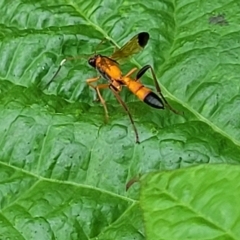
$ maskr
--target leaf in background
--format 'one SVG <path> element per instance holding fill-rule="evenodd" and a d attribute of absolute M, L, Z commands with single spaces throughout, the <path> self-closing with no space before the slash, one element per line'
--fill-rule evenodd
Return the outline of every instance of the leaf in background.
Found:
<path fill-rule="evenodd" d="M 0 238 L 5 239 L 126 239 L 145 240 L 144 226 L 138 200 L 138 188 L 134 185 L 126 194 L 124 185 L 133 177 L 139 174 L 159 170 L 172 170 L 204 163 L 215 163 L 238 164 L 240 153 L 239 115 L 240 111 L 239 96 L 239 10 L 240 4 L 236 1 L 221 3 L 215 0 L 210 3 L 195 1 L 191 2 L 151 1 L 105 1 L 55 0 L 45 1 L 1 0 L 0 5 L 1 18 L 0 23 L 0 132 L 1 136 L 0 169 L 1 216 L 0 231 Z M 130 62 L 121 66 L 125 73 L 133 67 L 140 67 L 146 64 L 153 65 L 164 94 L 173 107 L 184 112 L 184 116 L 175 115 L 167 109 L 161 112 L 148 107 L 125 89 L 121 94 L 131 111 L 139 132 L 141 144 L 137 146 L 134 141 L 134 133 L 128 117 L 108 90 L 103 93 L 108 105 L 110 116 L 110 122 L 104 125 L 104 113 L 101 105 L 93 102 L 94 92 L 86 86 L 86 79 L 97 76 L 96 71 L 89 67 L 85 58 L 67 62 L 53 83 L 46 87 L 62 59 L 69 56 L 84 56 L 93 54 L 97 44 L 106 37 L 119 47 L 132 37 L 142 31 L 148 31 L 151 36 L 147 47 Z M 100 53 L 111 54 L 114 48 L 109 44 L 104 44 Z M 149 73 L 141 79 L 149 88 L 154 86 Z M 234 184 L 239 180 L 235 179 L 230 183 Z"/>
<path fill-rule="evenodd" d="M 183 169 L 176 171 L 170 171 L 166 172 L 149 174 L 142 179 L 140 203 L 143 213 L 146 230 L 146 236 L 150 239 L 173 239 L 177 240 L 188 239 L 239 239 L 240 235 L 239 231 L 240 213 L 239 208 L 240 188 L 237 182 L 239 177 L 239 166 L 229 165 L 221 165 L 211 166 L 203 165 L 189 169 Z"/>

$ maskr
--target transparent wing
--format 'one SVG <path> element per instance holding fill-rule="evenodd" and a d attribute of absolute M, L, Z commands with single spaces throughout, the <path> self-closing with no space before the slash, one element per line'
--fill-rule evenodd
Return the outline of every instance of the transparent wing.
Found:
<path fill-rule="evenodd" d="M 141 51 L 147 44 L 149 39 L 149 34 L 146 32 L 141 32 L 128 41 L 124 46 L 119 49 L 115 50 L 115 51 L 110 57 L 110 58 L 115 60 L 118 61 L 118 60 L 126 58 Z"/>

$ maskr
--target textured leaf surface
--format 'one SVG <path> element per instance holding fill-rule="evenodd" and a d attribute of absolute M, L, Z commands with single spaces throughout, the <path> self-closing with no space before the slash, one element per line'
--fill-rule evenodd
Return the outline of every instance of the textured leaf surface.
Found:
<path fill-rule="evenodd" d="M 118 1 L 112 0 L 100 1 L 54 0 L 46 1 L 0 0 L 0 7 L 0 112 L 0 140 L 1 144 L 0 159 L 0 190 L 1 196 L 0 239 L 131 239 L 140 240 L 145 239 L 145 223 L 142 218 L 138 200 L 138 188 L 135 184 L 129 192 L 125 193 L 125 185 L 130 179 L 138 174 L 159 170 L 173 170 L 203 163 L 239 164 L 240 146 L 239 61 L 240 46 L 239 37 L 240 2 L 236 1 L 177 1 Z M 97 76 L 96 71 L 88 66 L 86 57 L 93 54 L 98 43 L 105 37 L 112 41 L 115 47 L 106 42 L 99 49 L 100 53 L 111 54 L 114 48 L 122 45 L 139 31 L 148 31 L 151 37 L 148 45 L 142 53 L 121 66 L 125 73 L 133 67 L 151 64 L 154 68 L 164 94 L 173 107 L 184 112 L 183 116 L 174 114 L 168 110 L 158 111 L 147 106 L 125 89 L 121 94 L 129 107 L 139 132 L 141 144 L 137 146 L 134 141 L 134 134 L 127 115 L 108 90 L 103 93 L 108 105 L 110 120 L 108 124 L 104 124 L 104 114 L 102 106 L 98 103 L 93 102 L 94 93 L 86 84 L 86 79 Z M 68 56 L 82 56 L 82 58 L 66 63 L 55 80 L 48 85 L 62 59 Z M 149 73 L 141 79 L 149 87 L 154 86 Z M 209 232 L 213 239 L 222 239 Z M 212 171 L 223 171 L 211 166 Z M 206 190 L 210 186 L 204 181 Z M 187 180 L 182 178 L 181 185 Z M 236 177 L 232 183 L 239 181 Z M 175 239 L 169 235 L 169 239 Z"/>
<path fill-rule="evenodd" d="M 142 190 L 140 199 L 140 203 L 144 214 L 144 220 L 146 228 L 146 236 L 150 239 L 197 239 L 240 239 L 239 227 L 240 221 L 239 201 L 240 195 L 240 187 L 238 182 L 239 174 L 239 166 L 229 165 L 224 165 L 210 166 L 202 165 L 202 166 L 174 171 L 150 174 L 142 180 Z"/>

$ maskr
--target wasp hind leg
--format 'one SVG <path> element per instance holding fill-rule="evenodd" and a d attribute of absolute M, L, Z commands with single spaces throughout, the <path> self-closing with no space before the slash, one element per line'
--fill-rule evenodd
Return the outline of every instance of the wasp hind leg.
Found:
<path fill-rule="evenodd" d="M 170 110 L 176 114 L 182 114 L 182 113 L 176 110 L 172 107 L 171 106 L 167 101 L 163 95 L 161 91 L 161 89 L 156 77 L 156 75 L 153 69 L 150 65 L 145 65 L 147 66 L 142 67 L 138 72 L 136 76 L 136 81 L 140 81 L 138 80 L 145 74 L 148 69 L 150 69 L 151 73 L 153 77 L 155 87 L 158 93 Z"/>
<path fill-rule="evenodd" d="M 123 101 L 118 93 L 118 92 L 115 91 L 111 85 L 109 87 L 110 89 L 113 93 L 117 99 L 118 101 L 123 107 L 127 113 L 131 122 L 131 124 L 132 124 L 136 139 L 136 143 L 140 144 L 138 143 L 140 143 L 139 138 L 138 132 L 134 122 L 131 114 L 127 106 L 124 101 Z"/>

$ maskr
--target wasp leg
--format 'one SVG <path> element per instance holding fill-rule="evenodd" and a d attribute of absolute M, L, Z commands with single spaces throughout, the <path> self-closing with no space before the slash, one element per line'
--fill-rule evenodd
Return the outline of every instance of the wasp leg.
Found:
<path fill-rule="evenodd" d="M 95 90 L 97 95 L 98 95 L 96 90 L 96 86 L 91 83 L 96 82 L 100 79 L 100 76 L 97 77 L 88 79 L 86 81 L 88 85 L 89 86 Z M 96 99 L 96 101 L 100 100 L 98 99 L 100 98 Z"/>
<path fill-rule="evenodd" d="M 137 68 L 134 68 L 128 72 L 124 77 L 128 77 L 132 75 L 136 70 L 137 72 Z"/>
<path fill-rule="evenodd" d="M 99 75 L 98 77 L 92 78 L 86 80 L 87 84 L 96 91 L 97 98 L 93 101 L 99 101 L 100 100 L 98 96 L 98 94 L 96 90 L 96 86 L 94 85 L 91 83 L 96 82 L 101 78 Z M 108 84 L 105 85 L 107 86 L 105 87 L 100 87 L 103 88 L 107 88 L 108 86 Z M 97 85 L 97 86 L 104 85 L 106 84 L 98 84 L 100 85 Z"/>
<path fill-rule="evenodd" d="M 95 90 L 97 96 L 96 86 L 91 83 L 96 82 L 100 79 L 100 76 L 97 77 L 88 79 L 86 81 L 88 85 L 89 86 Z M 95 100 L 98 101 L 98 99 Z"/>
<path fill-rule="evenodd" d="M 105 120 L 107 123 L 109 118 L 108 111 L 105 100 L 103 98 L 99 90 L 101 88 L 98 86 L 96 86 L 96 91 L 98 95 L 98 97 L 100 100 L 100 101 L 104 108 L 105 114 Z"/>
<path fill-rule="evenodd" d="M 105 118 L 106 122 L 108 121 L 109 117 L 107 107 L 105 101 L 102 96 L 99 89 L 109 88 L 108 87 L 110 86 L 107 84 L 100 84 L 96 86 L 95 86 L 91 83 L 96 82 L 100 79 L 100 76 L 97 77 L 89 79 L 86 80 L 87 84 L 95 90 L 97 94 L 98 98 L 103 106 L 104 108 L 105 114 Z"/>
<path fill-rule="evenodd" d="M 118 93 L 118 91 L 117 93 L 111 85 L 109 87 L 110 89 L 113 93 L 119 102 L 123 107 L 127 113 L 129 117 L 133 127 L 134 133 L 135 131 L 136 143 L 139 143 L 137 144 L 141 143 L 139 141 L 139 137 L 137 129 L 134 122 L 131 114 L 127 106 L 124 101 L 123 101 Z"/>
<path fill-rule="evenodd" d="M 137 69 L 138 68 L 134 68 L 128 72 L 124 77 L 128 77 L 132 75 Z M 136 82 L 140 82 L 140 78 L 135 78 L 137 79 L 132 79 L 135 80 Z"/>
<path fill-rule="evenodd" d="M 100 84 L 96 86 L 99 88 L 97 89 L 104 89 L 109 88 L 109 84 Z M 97 101 L 101 101 L 100 100 L 97 93 L 97 98 L 93 101 L 99 102 Z"/>
<path fill-rule="evenodd" d="M 161 91 L 161 89 L 156 77 L 156 75 L 153 69 L 150 65 L 147 65 L 143 67 L 138 71 L 136 78 L 136 81 L 138 81 L 145 73 L 149 68 L 153 77 L 155 87 L 158 93 L 164 101 L 166 105 L 167 105 L 170 110 L 176 114 L 182 114 L 182 113 L 178 111 L 171 107 L 171 106 L 167 101 L 163 95 Z"/>

